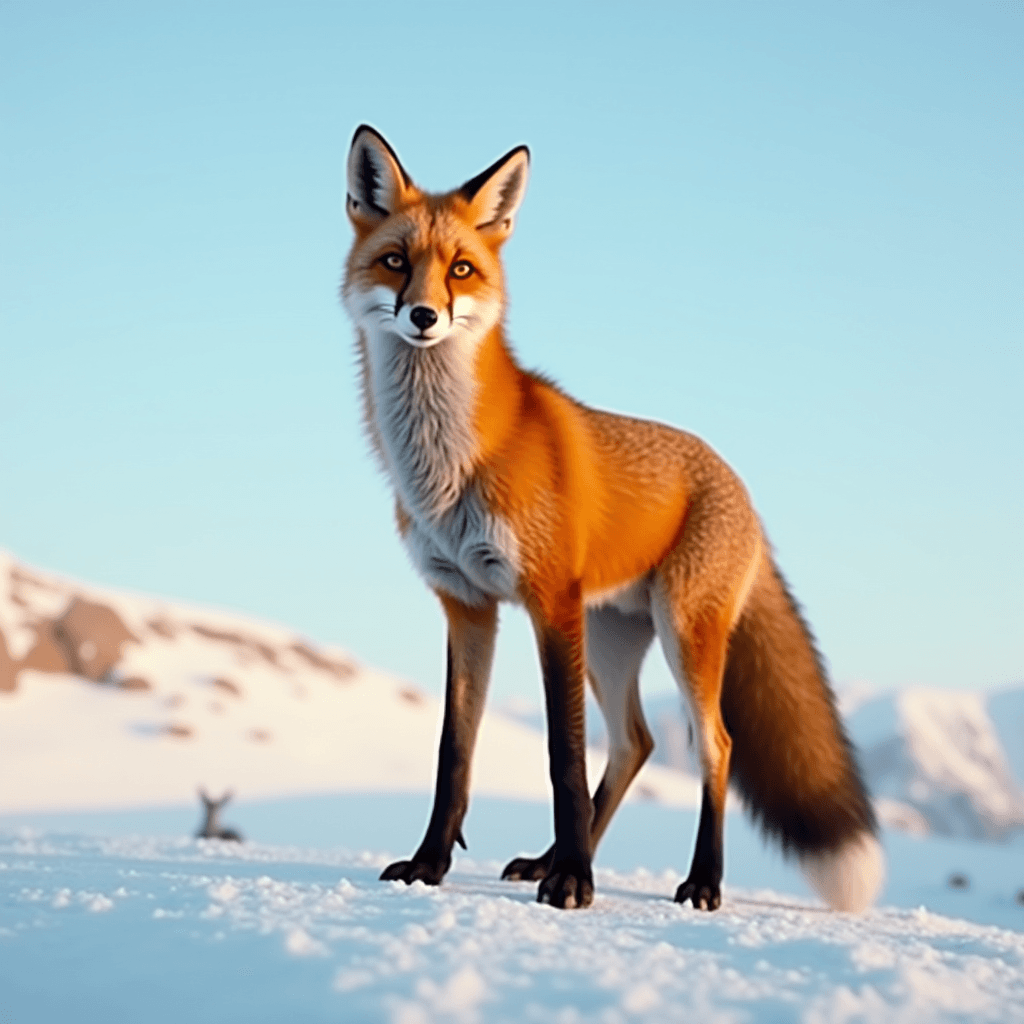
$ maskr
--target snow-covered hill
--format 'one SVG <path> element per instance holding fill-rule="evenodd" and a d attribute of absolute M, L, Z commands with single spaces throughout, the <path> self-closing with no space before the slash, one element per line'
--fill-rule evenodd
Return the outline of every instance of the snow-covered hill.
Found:
<path fill-rule="evenodd" d="M 840 704 L 882 821 L 892 827 L 915 834 L 1003 841 L 1024 825 L 1024 687 L 994 692 L 975 692 L 911 689 L 882 695 L 863 690 L 841 694 Z M 691 774 L 697 773 L 688 717 L 678 694 L 659 694 L 644 700 L 645 715 L 656 742 L 652 763 Z M 543 727 L 543 713 L 537 704 L 509 700 L 500 706 L 501 714 L 534 728 Z M 598 750 L 606 743 L 599 709 L 592 702 L 588 707 L 588 740 Z"/>
<path fill-rule="evenodd" d="M 992 694 L 915 689 L 876 697 L 859 704 L 848 715 L 850 731 L 858 745 L 869 786 L 892 823 L 900 824 L 900 814 L 913 832 L 1002 841 L 1024 826 L 1024 798 L 1020 776 L 1014 777 L 1011 758 L 1018 763 L 1024 746 L 1024 688 Z"/>
<path fill-rule="evenodd" d="M 0 553 L 0 812 L 182 802 L 193 798 L 197 784 L 214 791 L 230 787 L 245 798 L 328 791 L 422 791 L 432 787 L 439 703 L 413 686 L 362 666 L 342 650 L 323 648 L 285 628 L 236 615 L 96 588 L 27 567 Z M 499 716 L 487 715 L 482 726 L 474 770 L 475 793 L 541 800 L 550 799 L 545 742 L 538 732 Z M 639 781 L 634 793 L 675 805 L 692 806 L 698 794 L 693 779 L 653 766 Z M 591 771 L 600 771 L 600 754 L 594 755 Z"/>
<path fill-rule="evenodd" d="M 321 647 L 285 628 L 241 616 L 97 588 L 26 567 L 0 551 L 0 811 L 153 804 L 188 800 L 198 784 L 214 790 L 232 787 L 246 798 L 328 791 L 424 791 L 432 785 L 439 702 L 411 685 L 360 665 L 345 651 Z M 884 822 L 911 833 L 1001 840 L 1024 826 L 1024 688 L 994 694 L 915 690 L 886 695 L 847 694 L 842 707 Z M 549 800 L 543 716 L 538 706 L 508 703 L 485 715 L 474 771 L 474 793 Z M 655 754 L 631 792 L 633 797 L 692 807 L 699 798 L 687 718 L 676 694 L 645 700 L 645 711 L 656 740 Z M 591 776 L 601 771 L 603 734 L 599 711 L 590 705 Z"/>
<path fill-rule="evenodd" d="M 890 871 L 882 905 L 862 915 L 830 914 L 810 897 L 798 873 L 739 815 L 727 826 L 725 903 L 713 916 L 671 901 L 693 839 L 697 790 L 693 778 L 671 765 L 688 765 L 688 728 L 674 696 L 647 702 L 661 760 L 646 769 L 633 792 L 648 798 L 623 807 L 597 854 L 597 898 L 590 912 L 563 912 L 535 903 L 536 885 L 497 881 L 504 858 L 545 847 L 551 834 L 545 743 L 533 711 L 512 708 L 484 719 L 466 833 L 475 861 L 458 854 L 452 872 L 440 889 L 378 882 L 379 867 L 414 847 L 429 807 L 439 707 L 435 699 L 286 629 L 243 617 L 90 587 L 0 559 L 0 1015 L 52 1023 L 69 1019 L 192 1021 L 352 1020 L 412 1024 L 491 1021 L 582 1022 L 702 1020 L 1024 1021 L 1024 888 L 1019 841 L 1001 845 L 884 833 Z M 908 694 L 852 705 L 849 720 L 886 809 L 918 814 L 928 830 L 963 828 L 964 814 L 1012 828 L 1022 706 L 1019 692 L 990 696 Z M 187 839 L 196 822 L 195 787 L 238 791 L 226 820 L 250 838 L 243 844 Z"/>

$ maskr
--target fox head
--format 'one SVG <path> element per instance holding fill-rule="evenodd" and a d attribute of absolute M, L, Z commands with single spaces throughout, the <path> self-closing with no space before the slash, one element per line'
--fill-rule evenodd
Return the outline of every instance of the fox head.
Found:
<path fill-rule="evenodd" d="M 504 307 L 503 275 L 499 255 L 500 247 L 513 231 L 515 216 L 525 194 L 530 152 L 520 145 L 455 190 L 444 194 L 425 193 L 412 182 L 391 146 L 374 128 L 364 125 L 356 130 L 348 159 L 346 208 L 356 236 L 348 261 L 342 297 L 366 344 L 402 342 L 420 350 L 453 341 L 471 350 L 501 319 Z"/>

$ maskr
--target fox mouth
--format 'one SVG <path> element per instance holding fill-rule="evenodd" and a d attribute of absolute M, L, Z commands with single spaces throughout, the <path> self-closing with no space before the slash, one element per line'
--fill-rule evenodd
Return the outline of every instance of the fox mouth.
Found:
<path fill-rule="evenodd" d="M 343 300 L 354 321 L 364 329 L 379 336 L 389 336 L 416 349 L 430 349 L 449 339 L 478 338 L 500 319 L 500 304 L 495 301 L 481 303 L 457 297 L 452 307 L 440 313 L 436 322 L 421 328 L 404 315 L 395 292 L 382 286 L 375 286 L 364 291 L 354 288 L 343 293 Z"/>
<path fill-rule="evenodd" d="M 404 341 L 411 346 L 420 349 L 427 349 L 435 346 L 444 340 L 447 334 L 442 334 L 435 337 L 431 337 L 424 334 L 414 335 L 410 335 L 399 329 L 394 332 Z"/>

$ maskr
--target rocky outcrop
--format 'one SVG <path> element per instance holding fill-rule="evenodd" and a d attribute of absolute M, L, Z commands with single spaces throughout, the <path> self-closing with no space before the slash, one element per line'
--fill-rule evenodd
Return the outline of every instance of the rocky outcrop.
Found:
<path fill-rule="evenodd" d="M 108 677 L 114 667 L 121 658 L 124 644 L 138 640 L 115 611 L 106 605 L 75 596 L 64 613 L 53 624 L 54 637 L 62 647 L 73 672 L 94 681 L 100 681 Z"/>
<path fill-rule="evenodd" d="M 40 618 L 26 623 L 35 636 L 24 656 L 19 659 L 12 657 L 2 632 L 0 632 L 0 692 L 16 690 L 18 675 L 24 668 L 51 673 L 71 673 L 96 682 L 106 680 L 122 657 L 124 645 L 137 639 L 114 610 L 106 605 L 74 596 L 63 612 L 56 618 Z"/>
<path fill-rule="evenodd" d="M 35 633 L 35 640 L 25 657 L 18 663 L 18 669 L 33 669 L 44 672 L 63 673 L 72 671 L 71 664 L 66 652 L 64 644 L 56 638 L 53 621 L 44 619 L 33 623 L 31 627 Z"/>
<path fill-rule="evenodd" d="M 0 630 L 0 692 L 12 692 L 16 689 L 17 673 L 20 667 L 10 655 L 4 634 Z"/>
<path fill-rule="evenodd" d="M 295 681 L 296 692 L 302 689 L 302 679 L 311 672 L 324 675 L 335 683 L 347 683 L 356 677 L 359 667 L 346 656 L 316 647 L 299 637 L 272 630 L 265 632 L 216 613 L 208 622 L 173 614 L 162 602 L 107 596 L 55 576 L 29 571 L 0 550 L 0 694 L 16 692 L 22 670 L 70 675 L 132 693 L 152 692 L 155 680 L 139 672 L 130 651 L 138 652 L 154 644 L 166 651 L 201 641 L 229 649 L 241 672 L 259 664 Z M 225 675 L 211 674 L 208 684 L 221 695 L 239 700 L 245 696 L 244 687 Z"/>

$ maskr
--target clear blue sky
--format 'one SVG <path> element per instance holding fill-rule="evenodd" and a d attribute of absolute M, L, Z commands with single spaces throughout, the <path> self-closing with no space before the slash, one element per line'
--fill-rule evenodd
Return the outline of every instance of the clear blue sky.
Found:
<path fill-rule="evenodd" d="M 532 183 L 507 255 L 511 336 L 522 359 L 589 403 L 669 421 L 707 438 L 743 475 L 839 683 L 990 687 L 1024 680 L 1024 10 L 1011 3 L 781 4 L 101 3 L 10 0 L 0 6 L 0 544 L 28 562 L 101 583 L 232 608 L 282 622 L 440 691 L 443 644 L 441 617 L 393 535 L 390 500 L 360 433 L 350 328 L 336 295 L 350 233 L 342 208 L 345 157 L 354 126 L 366 120 L 384 132 L 424 187 L 454 187 L 521 141 L 533 149 Z M 508 611 L 495 674 L 496 695 L 539 694 L 536 660 L 521 612 Z M 651 657 L 648 686 L 668 686 L 659 655 Z"/>

